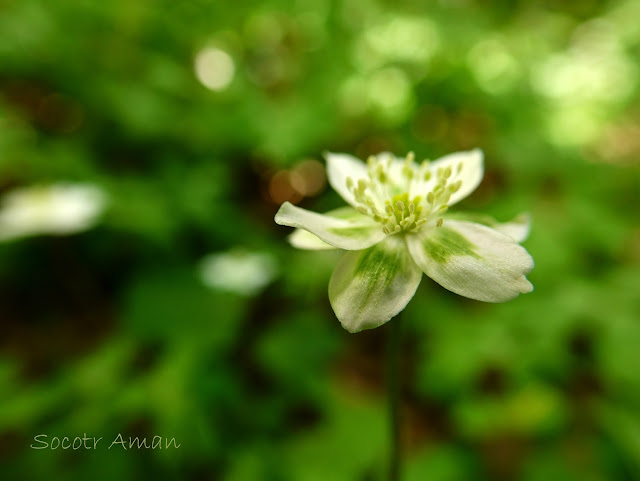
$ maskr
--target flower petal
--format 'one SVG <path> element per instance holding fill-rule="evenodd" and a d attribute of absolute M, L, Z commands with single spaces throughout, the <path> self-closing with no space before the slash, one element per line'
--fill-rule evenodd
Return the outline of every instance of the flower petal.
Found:
<path fill-rule="evenodd" d="M 335 249 L 335 247 L 325 242 L 315 235 L 308 231 L 303 229 L 297 228 L 288 238 L 291 245 L 299 249 L 314 250 L 326 250 Z"/>
<path fill-rule="evenodd" d="M 335 249 L 335 247 L 325 242 L 310 232 L 306 230 L 298 228 L 288 238 L 289 242 L 295 247 L 300 249 L 315 250 L 322 250 Z M 350 220 L 356 223 L 370 224 L 369 218 L 365 217 L 355 209 L 346 206 L 340 208 L 334 209 L 323 214 L 323 215 L 340 219 Z"/>
<path fill-rule="evenodd" d="M 356 186 L 359 179 L 367 178 L 367 167 L 365 163 L 350 155 L 346 154 L 326 152 L 325 157 L 327 161 L 327 174 L 329 182 L 332 187 L 346 202 L 355 207 L 357 206 L 354 195 L 347 187 L 347 178 L 351 176 Z"/>
<path fill-rule="evenodd" d="M 454 153 L 445 156 L 431 163 L 430 168 L 433 173 L 430 180 L 426 185 L 415 184 L 412 188 L 411 196 L 418 195 L 424 195 L 434 188 L 436 184 L 436 172 L 441 168 L 451 168 L 451 175 L 448 180 L 450 184 L 461 180 L 461 184 L 459 190 L 452 194 L 447 205 L 453 205 L 466 197 L 477 188 L 483 177 L 483 152 L 479 149 L 473 150 Z"/>
<path fill-rule="evenodd" d="M 355 332 L 380 326 L 403 310 L 415 293 L 422 277 L 422 273 L 409 254 L 402 239 L 397 236 L 390 236 L 382 242 L 368 249 L 356 252 L 348 252 L 341 258 L 332 275 L 329 285 L 329 297 L 333 310 L 345 329 L 351 332 Z"/>
<path fill-rule="evenodd" d="M 358 250 L 365 249 L 381 241 L 385 236 L 379 224 L 369 217 L 358 213 L 359 217 L 348 219 L 332 217 L 316 213 L 294 206 L 286 201 L 280 208 L 275 217 L 275 222 L 279 224 L 304 229 L 314 234 L 323 241 L 336 247 L 347 250 Z"/>
<path fill-rule="evenodd" d="M 395 156 L 389 152 L 383 152 L 376 155 L 377 159 L 387 166 L 386 172 L 391 188 L 387 193 L 389 197 L 409 191 L 411 180 L 405 174 L 405 169 L 408 164 L 413 171 L 419 167 L 414 162 L 410 162 L 407 164 L 406 158 L 400 158 Z M 381 199 L 383 204 L 387 199 L 386 197 Z"/>
<path fill-rule="evenodd" d="M 529 236 L 531 224 L 531 216 L 527 213 L 521 213 L 509 222 L 503 223 L 497 223 L 492 227 L 498 231 L 509 236 L 518 243 L 524 242 Z"/>
<path fill-rule="evenodd" d="M 527 213 L 521 213 L 509 222 L 501 223 L 489 215 L 475 213 L 461 212 L 448 213 L 443 216 L 445 219 L 464 220 L 484 225 L 509 236 L 518 243 L 524 242 L 527 238 L 530 232 L 531 216 Z"/>
<path fill-rule="evenodd" d="M 413 259 L 427 275 L 447 289 L 463 296 L 487 302 L 502 302 L 515 298 L 518 294 L 532 291 L 533 287 L 525 276 L 533 268 L 534 262 L 528 252 L 511 238 L 486 226 L 464 221 L 446 220 L 443 226 L 419 233 L 407 236 L 407 243 Z"/>

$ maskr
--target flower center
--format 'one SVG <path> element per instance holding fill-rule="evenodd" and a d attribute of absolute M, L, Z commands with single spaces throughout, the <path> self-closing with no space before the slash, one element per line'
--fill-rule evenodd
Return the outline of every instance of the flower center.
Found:
<path fill-rule="evenodd" d="M 346 185 L 355 197 L 358 211 L 373 218 L 382 224 L 382 229 L 387 235 L 420 231 L 427 224 L 440 227 L 444 221 L 440 215 L 446 212 L 451 195 L 459 190 L 462 184 L 461 180 L 450 182 L 452 171 L 451 166 L 434 168 L 427 159 L 418 165 L 414 161 L 414 155 L 410 152 L 403 162 L 393 158 L 390 154 L 368 157 L 367 177 L 358 179 L 357 184 L 350 176 L 346 180 Z M 455 168 L 459 174 L 463 163 L 459 163 Z"/>

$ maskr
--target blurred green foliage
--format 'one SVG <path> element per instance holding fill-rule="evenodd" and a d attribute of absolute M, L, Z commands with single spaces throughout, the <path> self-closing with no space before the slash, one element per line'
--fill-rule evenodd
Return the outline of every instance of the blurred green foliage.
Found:
<path fill-rule="evenodd" d="M 290 199 L 319 212 L 342 205 L 309 161 L 327 150 L 366 156 L 386 149 L 401 155 L 412 149 L 419 159 L 480 146 L 486 153 L 486 179 L 462 207 L 507 219 L 524 210 L 535 219 L 527 246 L 537 263 L 530 277 L 536 291 L 504 305 L 488 305 L 457 297 L 425 278 L 405 314 L 403 445 L 406 481 L 523 480 L 603 481 L 640 479 L 640 224 L 637 217 L 640 198 L 640 4 L 634 0 L 543 2 L 328 0 L 223 3 L 209 0 L 124 2 L 5 0 L 0 3 L 0 190 L 63 181 L 96 184 L 108 194 L 109 207 L 94 230 L 65 237 L 38 236 L 0 243 L 0 457 L 2 479 L 175 479 L 336 481 L 383 480 L 387 453 L 384 353 L 386 327 L 352 336 L 342 330 L 330 309 L 325 289 L 338 252 L 294 252 L 272 219 L 279 203 Z M 198 272 L 203 256 L 238 248 L 270 255 L 278 263 L 278 276 L 258 294 L 249 296 L 207 287 Z M 104 437 L 102 450 L 30 450 L 35 434 Z M 105 449 L 117 435 L 175 437 L 181 448 L 172 450 Z M 307 164 L 302 184 L 293 172 Z"/>

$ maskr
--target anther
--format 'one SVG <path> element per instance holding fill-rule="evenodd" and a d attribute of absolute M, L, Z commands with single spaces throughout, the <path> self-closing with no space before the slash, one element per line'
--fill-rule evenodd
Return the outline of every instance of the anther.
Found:
<path fill-rule="evenodd" d="M 397 201 L 396 206 L 397 210 L 402 213 L 405 209 L 405 206 L 403 202 L 401 201 Z"/>
<path fill-rule="evenodd" d="M 441 227 L 443 224 L 443 218 L 441 217 L 439 218 L 438 218 L 436 223 L 436 227 Z"/>
<path fill-rule="evenodd" d="M 459 180 L 454 183 L 449 185 L 448 189 L 449 189 L 451 193 L 453 193 L 457 192 L 460 188 L 462 184 L 462 182 L 463 181 Z"/>

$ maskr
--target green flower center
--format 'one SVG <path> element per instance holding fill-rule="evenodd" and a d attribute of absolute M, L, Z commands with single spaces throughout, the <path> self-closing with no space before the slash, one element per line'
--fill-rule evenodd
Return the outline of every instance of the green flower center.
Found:
<path fill-rule="evenodd" d="M 355 197 L 358 211 L 371 217 L 382 224 L 382 229 L 387 235 L 420 231 L 426 224 L 440 227 L 443 222 L 441 215 L 446 212 L 451 195 L 459 190 L 462 184 L 461 179 L 451 183 L 452 167 L 433 169 L 430 162 L 426 160 L 419 164 L 414 163 L 414 153 L 408 153 L 404 164 L 397 162 L 390 156 L 373 156 L 368 159 L 367 177 L 359 179 L 356 184 L 350 176 L 346 181 L 347 187 Z M 462 162 L 456 166 L 458 174 L 462 168 Z"/>

